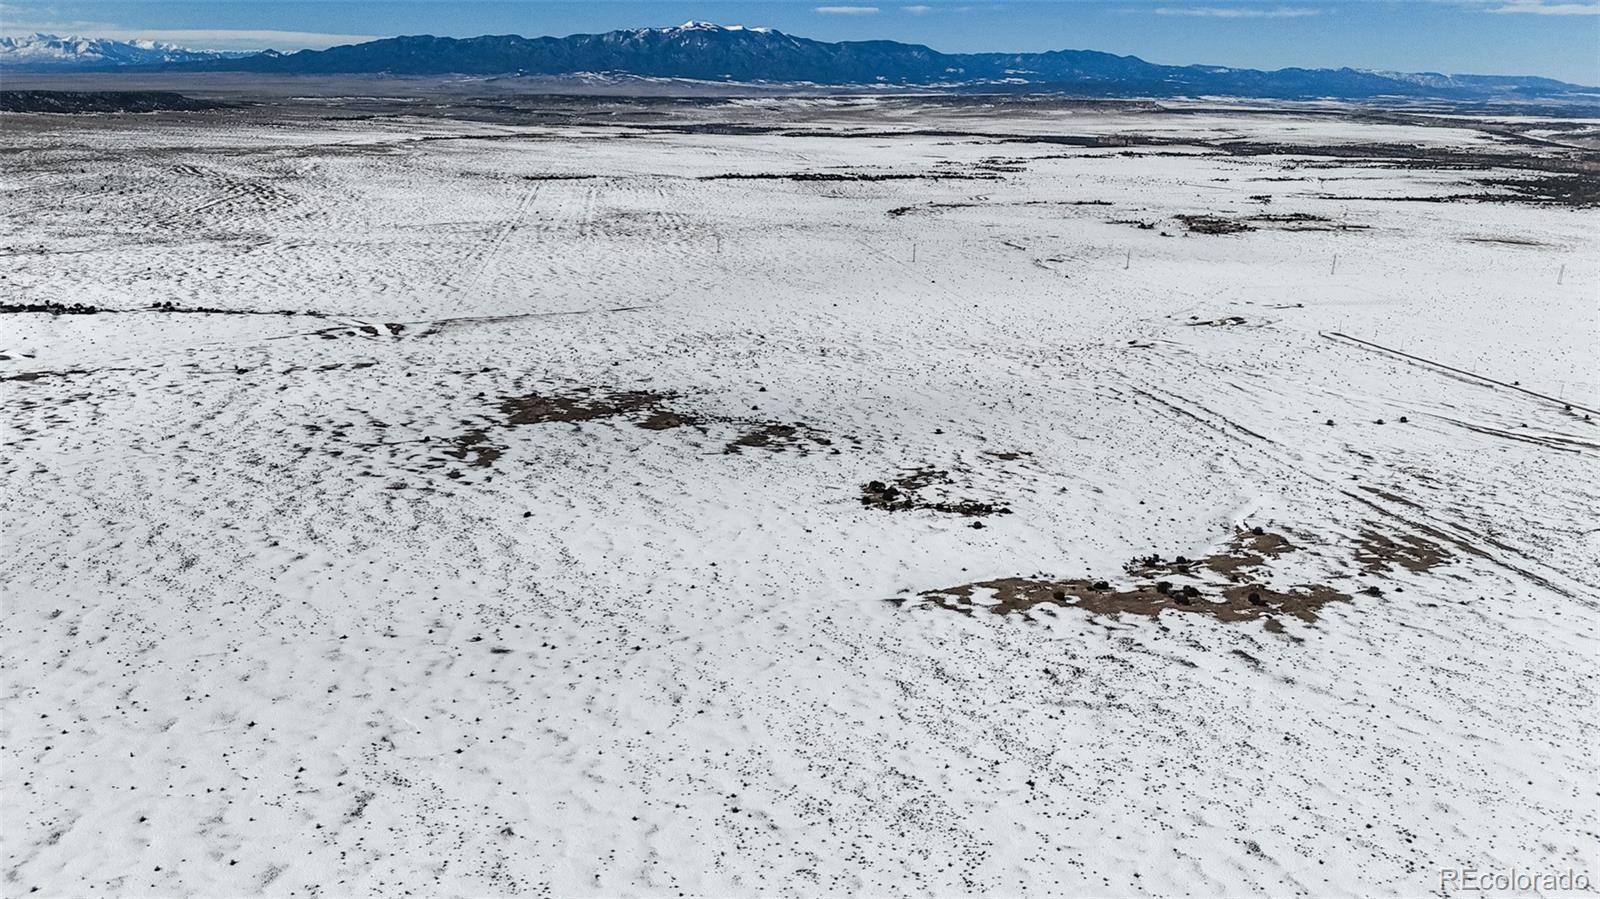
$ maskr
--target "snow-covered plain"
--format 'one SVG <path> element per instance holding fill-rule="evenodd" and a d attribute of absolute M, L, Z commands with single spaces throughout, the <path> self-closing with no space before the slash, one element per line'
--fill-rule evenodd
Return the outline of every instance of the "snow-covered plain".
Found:
<path fill-rule="evenodd" d="M 1504 133 L 1464 116 L 1431 125 L 1239 110 L 1041 109 L 1022 120 L 974 101 L 886 106 L 855 100 L 676 105 L 652 128 L 591 116 L 540 126 L 421 116 L 336 121 L 308 115 L 9 118 L 0 129 L 0 303 L 93 305 L 100 315 L 0 315 L 3 434 L 4 895 L 279 895 L 1428 895 L 1446 869 L 1599 872 L 1595 747 L 1600 456 L 1596 217 L 1590 209 L 1461 198 L 1485 172 L 1318 155 L 1330 143 L 1506 149 Z M 1246 575 L 1275 590 L 1316 583 L 1343 595 L 1310 614 L 1206 615 L 1217 585 L 1177 574 L 1205 595 L 1150 615 L 1080 609 L 1072 596 L 1009 614 L 949 608 L 934 591 L 1011 577 L 1104 580 L 1113 594 L 1145 579 L 1123 567 L 1143 555 L 1204 557 L 1256 526 L 1295 545 Z M 940 470 L 910 509 L 866 505 L 862 486 Z M 1231 156 L 1199 141 L 1302 143 L 1305 152 Z M 1130 135 L 1125 148 L 1032 141 L 1028 135 Z M 1179 214 L 1244 221 L 1255 230 L 1192 234 Z M 932 507 L 961 500 L 1009 509 L 983 517 Z"/>

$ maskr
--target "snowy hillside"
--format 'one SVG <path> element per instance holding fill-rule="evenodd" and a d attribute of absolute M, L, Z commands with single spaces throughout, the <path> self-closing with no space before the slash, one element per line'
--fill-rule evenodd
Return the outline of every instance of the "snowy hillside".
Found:
<path fill-rule="evenodd" d="M 1596 872 L 1600 427 L 1594 157 L 1561 121 L 1238 107 L 848 98 L 696 104 L 541 98 L 540 124 L 499 108 L 465 119 L 410 103 L 343 97 L 329 105 L 122 116 L 15 115 L 0 128 L 0 533 L 4 887 L 6 896 L 1061 897 L 1439 897 L 1441 870 Z"/>

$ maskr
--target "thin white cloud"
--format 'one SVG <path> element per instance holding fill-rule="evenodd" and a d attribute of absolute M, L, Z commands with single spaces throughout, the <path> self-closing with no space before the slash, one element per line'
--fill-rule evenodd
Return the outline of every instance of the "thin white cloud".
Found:
<path fill-rule="evenodd" d="M 850 15 L 865 15 L 878 13 L 880 9 L 875 6 L 819 6 L 814 8 L 814 12 L 825 14 Z"/>
<path fill-rule="evenodd" d="M 1542 0 L 1512 0 L 1506 4 L 1485 10 L 1486 12 L 1498 14 L 1529 14 L 1563 16 L 1588 15 L 1600 15 L 1600 3 L 1553 3 Z"/>
<path fill-rule="evenodd" d="M 1266 18 L 1274 19 L 1311 17 L 1322 14 L 1320 9 L 1304 7 L 1279 7 L 1267 8 L 1247 6 L 1234 6 L 1214 7 L 1159 7 L 1152 10 L 1156 15 L 1227 19 Z"/>
<path fill-rule="evenodd" d="M 921 15 L 932 11 L 933 7 L 926 5 L 908 5 L 900 7 L 904 11 L 916 15 Z"/>
<path fill-rule="evenodd" d="M 187 46 L 227 50 L 274 49 L 320 49 L 343 44 L 360 43 L 378 39 L 379 36 L 274 30 L 234 29 L 188 29 L 166 30 L 115 29 L 94 35 L 122 40 L 145 39 L 163 41 Z"/>

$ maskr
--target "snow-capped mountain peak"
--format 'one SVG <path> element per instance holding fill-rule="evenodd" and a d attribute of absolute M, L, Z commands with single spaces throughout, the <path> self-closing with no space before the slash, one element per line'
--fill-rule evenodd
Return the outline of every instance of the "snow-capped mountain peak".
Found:
<path fill-rule="evenodd" d="M 746 31 L 754 33 L 770 33 L 774 30 L 769 27 L 748 27 L 741 25 L 721 25 L 713 23 L 691 20 L 679 26 L 666 30 L 675 31 L 714 31 L 735 32 Z"/>
<path fill-rule="evenodd" d="M 18 37 L 0 37 L 0 65 L 19 67 L 82 68 L 107 68 L 128 65 L 142 65 L 215 59 L 249 55 L 235 52 L 191 49 L 174 44 L 148 39 L 122 40 L 36 33 Z"/>

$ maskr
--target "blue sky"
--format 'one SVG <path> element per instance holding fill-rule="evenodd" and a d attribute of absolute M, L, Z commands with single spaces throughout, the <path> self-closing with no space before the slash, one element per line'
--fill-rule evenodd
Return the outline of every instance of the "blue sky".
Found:
<path fill-rule="evenodd" d="M 100 0 L 81 2 L 0 2 L 0 34 L 46 31 L 125 38 L 148 37 L 198 46 L 231 49 L 320 47 L 378 36 L 425 33 L 466 36 L 489 33 L 564 34 L 677 24 L 692 19 L 729 24 L 762 25 L 825 41 L 884 38 L 925 44 L 944 51 L 1091 49 L 1134 55 L 1162 64 L 1204 63 L 1264 68 L 1352 66 L 1366 68 L 1499 74 L 1535 74 L 1600 86 L 1600 0 L 1078 0 L 815 0 L 811 2 L 731 2 L 727 0 L 403 0 L 399 3 L 370 0 Z"/>

